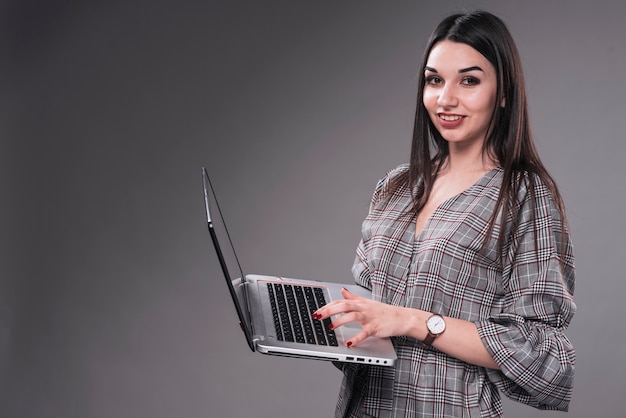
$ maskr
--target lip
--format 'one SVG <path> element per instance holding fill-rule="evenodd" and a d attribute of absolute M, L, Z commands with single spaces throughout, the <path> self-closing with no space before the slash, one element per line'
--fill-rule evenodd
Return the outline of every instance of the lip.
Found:
<path fill-rule="evenodd" d="M 437 118 L 439 125 L 443 128 L 450 129 L 455 128 L 459 126 L 464 122 L 465 116 L 453 114 L 437 113 Z M 456 118 L 452 120 L 447 120 L 442 117 L 452 118 Z"/>

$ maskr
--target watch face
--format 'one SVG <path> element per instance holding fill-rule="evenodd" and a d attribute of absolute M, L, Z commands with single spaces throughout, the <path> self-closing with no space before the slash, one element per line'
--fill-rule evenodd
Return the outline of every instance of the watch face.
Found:
<path fill-rule="evenodd" d="M 427 319 L 427 325 L 428 329 L 432 334 L 437 335 L 441 334 L 445 329 L 445 323 L 443 318 L 439 315 L 433 315 Z"/>

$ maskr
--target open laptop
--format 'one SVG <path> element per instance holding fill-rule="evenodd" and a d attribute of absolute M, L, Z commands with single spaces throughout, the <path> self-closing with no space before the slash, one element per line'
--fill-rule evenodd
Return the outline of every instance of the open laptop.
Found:
<path fill-rule="evenodd" d="M 206 214 L 211 238 L 244 334 L 251 350 L 267 354 L 332 361 L 349 362 L 374 365 L 391 366 L 395 364 L 396 354 L 390 338 L 369 337 L 354 347 L 347 348 L 344 343 L 361 330 L 359 323 L 341 326 L 335 331 L 329 330 L 330 318 L 324 321 L 314 320 L 311 315 L 321 306 L 336 299 L 343 299 L 340 288 L 345 287 L 353 293 L 365 297 L 371 297 L 371 292 L 357 285 L 351 285 L 250 274 L 244 275 L 234 249 L 216 199 L 206 168 L 202 167 L 202 172 Z"/>

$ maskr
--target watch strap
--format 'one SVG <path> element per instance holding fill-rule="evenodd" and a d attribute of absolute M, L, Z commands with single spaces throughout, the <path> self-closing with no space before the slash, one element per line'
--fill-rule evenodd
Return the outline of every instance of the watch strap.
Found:
<path fill-rule="evenodd" d="M 423 344 L 427 346 L 431 346 L 437 336 L 438 335 L 433 334 L 429 332 L 427 336 L 423 341 Z"/>

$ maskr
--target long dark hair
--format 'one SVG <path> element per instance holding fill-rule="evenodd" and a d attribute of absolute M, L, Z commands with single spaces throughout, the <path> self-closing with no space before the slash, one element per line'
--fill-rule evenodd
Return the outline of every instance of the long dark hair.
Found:
<path fill-rule="evenodd" d="M 503 21 L 488 12 L 476 11 L 468 13 L 452 15 L 444 19 L 433 31 L 423 55 L 419 76 L 417 103 L 409 167 L 405 174 L 394 179 L 388 188 L 392 191 L 407 185 L 414 191 L 412 211 L 419 212 L 427 202 L 437 175 L 449 154 L 448 144 L 434 126 L 423 104 L 423 94 L 425 83 L 424 71 L 431 51 L 436 44 L 444 40 L 467 44 L 483 55 L 495 67 L 497 78 L 497 93 L 492 118 L 483 147 L 483 154 L 496 161 L 503 168 L 503 182 L 489 226 L 488 236 L 490 236 L 499 212 L 503 223 L 507 219 L 517 220 L 518 192 L 525 183 L 529 189 L 531 198 L 534 205 L 534 190 L 537 176 L 549 188 L 561 214 L 561 221 L 565 222 L 564 205 L 556 184 L 543 165 L 534 144 L 530 128 L 525 87 L 520 57 L 512 36 Z M 505 242 L 505 228 L 501 228 L 498 241 L 501 250 Z M 505 98 L 503 107 L 500 98 Z"/>

